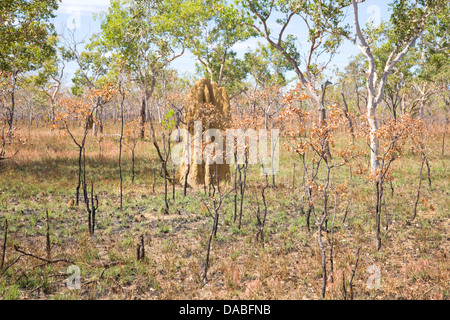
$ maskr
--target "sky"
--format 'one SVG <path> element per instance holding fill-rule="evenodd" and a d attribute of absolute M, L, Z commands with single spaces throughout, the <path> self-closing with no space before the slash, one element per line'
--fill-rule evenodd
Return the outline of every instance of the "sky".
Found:
<path fill-rule="evenodd" d="M 100 20 L 93 17 L 108 9 L 110 0 L 62 0 L 54 20 L 55 27 L 60 34 L 67 28 L 74 30 L 77 41 L 83 40 L 88 41 L 93 34 L 100 31 Z M 388 0 L 368 0 L 364 3 L 360 4 L 359 14 L 360 22 L 363 25 L 371 20 L 375 25 L 389 18 L 388 4 Z M 359 54 L 359 49 L 347 40 L 339 49 L 339 53 L 335 55 L 328 67 L 328 71 L 338 68 L 341 70 L 347 65 L 351 57 Z M 186 52 L 184 55 L 172 62 L 170 67 L 176 69 L 180 73 L 195 73 L 196 58 L 190 52 Z M 294 35 L 298 37 L 298 42 L 305 44 L 307 39 L 307 34 L 301 31 L 305 30 L 302 20 L 292 20 L 285 33 Z M 266 40 L 262 38 L 253 38 L 244 42 L 236 44 L 232 49 L 237 52 L 239 58 L 249 49 L 253 49 L 257 47 L 258 42 L 266 43 Z M 70 63 L 66 68 L 65 82 L 70 86 L 70 81 L 77 67 L 75 63 Z M 353 22 L 353 13 L 348 10 L 348 22 Z M 276 28 L 275 19 L 269 22 L 269 26 Z"/>

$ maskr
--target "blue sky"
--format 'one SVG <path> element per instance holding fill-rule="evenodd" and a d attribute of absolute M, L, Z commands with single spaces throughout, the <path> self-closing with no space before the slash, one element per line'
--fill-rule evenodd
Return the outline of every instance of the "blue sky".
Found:
<path fill-rule="evenodd" d="M 106 11 L 109 5 L 109 0 L 62 0 L 54 22 L 58 32 L 62 32 L 67 26 L 76 28 L 75 37 L 79 40 L 84 39 L 88 40 L 91 35 L 100 31 L 100 22 L 94 19 L 93 15 Z M 359 13 L 361 25 L 371 20 L 377 23 L 382 20 L 386 20 L 389 16 L 387 0 L 375 1 L 377 0 L 369 0 L 360 5 Z M 335 56 L 329 65 L 329 70 L 336 68 L 343 69 L 347 64 L 351 56 L 353 56 L 359 53 L 359 49 L 352 44 L 346 41 L 339 50 L 339 54 Z M 171 65 L 172 68 L 177 69 L 180 73 L 187 72 L 194 73 L 196 60 L 194 56 L 188 51 L 181 57 L 175 60 Z M 297 36 L 300 43 L 305 43 L 307 35 L 303 32 L 304 28 L 303 24 L 301 20 L 293 20 L 285 31 L 285 35 L 290 34 Z M 243 55 L 249 48 L 256 48 L 258 41 L 265 43 L 265 39 L 260 39 L 254 38 L 245 42 L 236 44 L 233 50 L 237 52 L 239 56 Z M 73 63 L 66 67 L 66 83 L 70 83 L 71 78 L 76 69 L 76 65 Z M 353 17 L 352 12 L 348 11 L 348 21 L 352 23 Z M 271 21 L 272 25 L 276 25 L 275 21 Z"/>

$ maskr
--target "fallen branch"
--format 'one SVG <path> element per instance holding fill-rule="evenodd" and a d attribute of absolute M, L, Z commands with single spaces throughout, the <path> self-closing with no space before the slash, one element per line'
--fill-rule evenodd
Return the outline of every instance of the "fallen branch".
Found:
<path fill-rule="evenodd" d="M 37 256 L 31 253 L 26 252 L 20 249 L 15 245 L 14 244 L 14 249 L 25 256 L 29 256 L 44 262 L 49 263 L 53 263 L 64 262 L 73 264 L 74 262 L 70 260 L 62 258 L 60 259 L 51 260 Z"/>
<path fill-rule="evenodd" d="M 7 270 L 12 266 L 19 261 L 20 258 L 24 256 L 25 255 L 19 255 L 16 259 L 5 268 L 1 271 L 0 276 L 1 276 L 6 273 Z"/>

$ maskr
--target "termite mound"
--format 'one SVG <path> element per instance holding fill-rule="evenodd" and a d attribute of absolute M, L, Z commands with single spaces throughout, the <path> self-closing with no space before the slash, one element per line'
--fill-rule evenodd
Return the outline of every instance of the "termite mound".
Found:
<path fill-rule="evenodd" d="M 186 124 L 190 134 L 190 152 L 189 156 L 185 152 L 186 159 L 190 159 L 190 165 L 186 164 L 182 164 L 180 168 L 180 181 L 183 185 L 187 176 L 187 181 L 188 185 L 194 188 L 209 186 L 212 182 L 216 185 L 217 174 L 220 180 L 230 180 L 230 167 L 226 162 L 226 155 L 222 154 L 222 164 L 209 164 L 205 163 L 204 152 L 211 140 L 205 140 L 203 133 L 209 129 L 219 129 L 222 134 L 222 145 L 224 152 L 226 143 L 225 130 L 229 125 L 231 118 L 230 103 L 226 89 L 213 82 L 205 78 L 201 78 L 191 89 L 187 100 L 189 104 L 186 109 L 184 117 L 184 123 Z M 202 124 L 202 144 L 196 149 L 202 151 L 201 154 L 194 152 L 195 142 L 195 132 L 194 128 L 195 122 Z M 221 143 L 214 139 L 213 143 Z M 199 160 L 201 156 L 201 165 Z"/>

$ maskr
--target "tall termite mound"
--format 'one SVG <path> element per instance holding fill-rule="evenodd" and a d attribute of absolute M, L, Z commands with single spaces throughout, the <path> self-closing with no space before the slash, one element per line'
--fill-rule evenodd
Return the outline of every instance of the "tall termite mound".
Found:
<path fill-rule="evenodd" d="M 183 120 L 187 124 L 190 135 L 190 153 L 186 159 L 190 159 L 190 165 L 186 164 L 182 164 L 180 170 L 180 181 L 183 185 L 187 176 L 187 181 L 188 185 L 194 188 L 205 186 L 209 186 L 212 181 L 216 186 L 216 167 L 219 180 L 230 180 L 230 168 L 225 159 L 225 155 L 221 155 L 223 164 L 206 164 L 203 155 L 206 147 L 213 139 L 205 139 L 203 133 L 209 129 L 219 129 L 222 134 L 222 144 L 224 152 L 226 142 L 225 131 L 231 119 L 230 104 L 226 89 L 218 86 L 218 84 L 207 79 L 203 78 L 196 83 L 190 91 L 188 98 L 188 106 Z M 196 150 L 202 150 L 202 155 L 195 154 L 194 149 L 196 141 L 194 128 L 195 122 L 202 124 L 202 143 L 200 144 L 198 138 L 197 142 L 199 146 Z M 199 162 L 200 156 L 202 160 L 200 165 Z M 215 138 L 213 142 L 218 143 Z M 186 150 L 185 156 L 188 151 Z"/>

